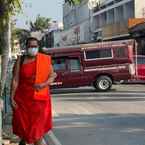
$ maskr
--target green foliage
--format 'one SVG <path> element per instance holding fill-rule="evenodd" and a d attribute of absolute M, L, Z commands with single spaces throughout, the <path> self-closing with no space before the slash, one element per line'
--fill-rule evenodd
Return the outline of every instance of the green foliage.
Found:
<path fill-rule="evenodd" d="M 4 49 L 5 44 L 3 44 L 7 42 L 4 42 L 4 34 L 5 36 L 4 31 L 5 30 L 7 29 L 8 22 L 11 17 L 12 16 L 19 12 L 20 12 L 21 8 L 21 6 L 22 0 L 0 0 L 0 54 L 1 54 L 3 49 Z"/>
<path fill-rule="evenodd" d="M 45 29 L 48 29 L 49 27 L 49 23 L 51 19 L 49 18 L 42 17 L 39 15 L 38 15 L 35 21 L 36 22 L 30 22 L 30 30 L 33 31 L 39 31 L 40 30 L 41 31 Z"/>
<path fill-rule="evenodd" d="M 30 31 L 23 29 L 14 28 L 12 32 L 12 38 L 13 40 L 18 39 L 20 43 L 21 47 L 20 45 L 21 49 L 24 49 L 25 45 L 25 42 L 28 37 L 30 37 Z M 13 45 L 12 44 L 12 46 L 13 46 Z"/>
<path fill-rule="evenodd" d="M 14 15 L 21 10 L 21 2 L 23 1 L 19 0 L 0 0 L 0 31 L 3 30 L 3 29 L 7 23 L 9 18 L 13 15 Z"/>
<path fill-rule="evenodd" d="M 67 2 L 71 5 L 75 5 L 80 4 L 82 0 L 65 0 L 65 4 Z"/>

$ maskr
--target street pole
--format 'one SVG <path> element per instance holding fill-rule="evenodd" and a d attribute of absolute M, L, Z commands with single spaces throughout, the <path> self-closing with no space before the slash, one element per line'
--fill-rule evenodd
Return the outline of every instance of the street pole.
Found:
<path fill-rule="evenodd" d="M 0 99 L 0 145 L 2 145 L 2 111 L 3 105 L 3 101 L 4 100 Z"/>
<path fill-rule="evenodd" d="M 11 18 L 9 18 L 8 27 L 8 44 L 9 54 L 8 55 L 10 59 L 12 57 L 12 53 L 11 42 L 11 37 L 12 39 L 11 35 L 12 37 L 11 32 Z"/>
<path fill-rule="evenodd" d="M 2 145 L 2 112 L 0 107 L 0 145 Z M 0 55 L 0 66 L 3 64 L 1 63 L 2 61 L 2 57 Z M 0 77 L 1 75 L 1 66 L 0 68 Z M 1 103 L 1 97 L 0 99 L 0 105 Z M 1 77 L 0 79 L 1 81 Z M 0 88 L 1 88 L 1 87 L 0 86 Z"/>
<path fill-rule="evenodd" d="M 0 86 L 0 145 L 2 145 L 2 125 L 3 119 L 2 121 L 3 116 L 2 118 L 3 102 L 3 94 L 5 86 L 5 84 L 7 76 L 7 72 L 9 57 L 11 54 L 10 50 L 11 52 L 11 22 L 9 17 L 8 22 L 6 25 L 6 26 L 3 31 L 4 39 L 4 43 L 3 50 L 1 58 L 1 71 Z"/>

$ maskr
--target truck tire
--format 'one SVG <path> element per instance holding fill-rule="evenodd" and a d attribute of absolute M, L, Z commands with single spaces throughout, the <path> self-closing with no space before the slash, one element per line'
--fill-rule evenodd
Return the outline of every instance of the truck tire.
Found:
<path fill-rule="evenodd" d="M 99 76 L 94 83 L 94 87 L 95 87 L 97 91 L 106 91 L 110 90 L 110 89 L 112 86 L 112 79 L 108 76 Z"/>

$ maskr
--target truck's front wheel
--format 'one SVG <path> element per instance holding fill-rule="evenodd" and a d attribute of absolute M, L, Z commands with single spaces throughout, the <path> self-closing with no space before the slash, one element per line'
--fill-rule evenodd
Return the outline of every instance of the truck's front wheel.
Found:
<path fill-rule="evenodd" d="M 110 90 L 110 89 L 112 86 L 112 79 L 110 77 L 106 76 L 99 76 L 94 83 L 94 88 L 95 86 L 96 90 L 101 91 L 106 91 Z"/>

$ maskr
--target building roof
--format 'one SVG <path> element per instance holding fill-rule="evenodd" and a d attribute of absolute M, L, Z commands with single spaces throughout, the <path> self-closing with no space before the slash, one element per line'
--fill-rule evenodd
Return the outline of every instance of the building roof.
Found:
<path fill-rule="evenodd" d="M 94 43 L 84 44 L 69 46 L 60 47 L 54 48 L 49 48 L 46 50 L 44 51 L 47 53 L 53 53 L 58 52 L 62 53 L 65 52 L 80 51 L 85 49 L 94 48 L 105 48 L 105 47 L 107 48 L 112 47 L 116 47 L 120 46 L 121 47 L 125 46 L 129 44 L 133 44 L 134 42 L 134 40 L 132 39 L 128 40 L 114 41 L 102 42 Z"/>

